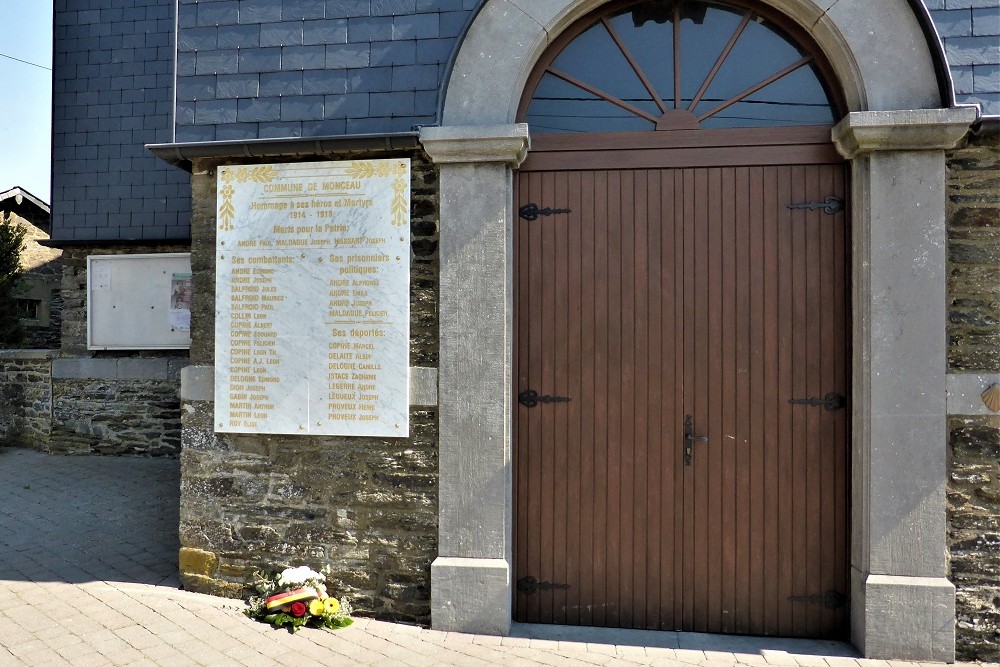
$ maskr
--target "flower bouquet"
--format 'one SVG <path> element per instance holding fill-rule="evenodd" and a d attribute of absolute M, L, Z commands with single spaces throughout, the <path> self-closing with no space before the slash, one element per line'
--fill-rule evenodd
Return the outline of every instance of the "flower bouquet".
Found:
<path fill-rule="evenodd" d="M 276 575 L 270 577 L 256 571 L 253 584 L 258 594 L 248 600 L 249 609 L 244 612 L 250 618 L 270 624 L 277 628 L 285 627 L 293 633 L 303 626 L 308 626 L 333 630 L 351 625 L 351 606 L 346 598 L 337 599 L 327 595 L 326 576 L 305 566 L 287 569 Z"/>

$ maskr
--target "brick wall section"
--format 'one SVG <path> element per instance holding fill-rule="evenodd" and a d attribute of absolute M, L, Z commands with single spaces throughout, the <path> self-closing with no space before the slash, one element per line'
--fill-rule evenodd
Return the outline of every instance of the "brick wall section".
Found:
<path fill-rule="evenodd" d="M 291 565 L 332 566 L 332 590 L 349 596 L 361 614 L 389 620 L 428 623 L 430 615 L 430 566 L 437 553 L 437 409 L 411 407 L 411 436 L 401 439 L 215 434 L 212 402 L 194 400 L 183 405 L 180 574 L 186 589 L 235 597 L 242 595 L 255 570 L 272 571 Z M 410 365 L 437 366 L 438 240 L 438 173 L 421 152 L 342 157 L 346 158 L 410 156 L 412 160 L 411 344 Z M 214 363 L 215 164 L 195 164 L 192 264 L 194 286 L 192 360 L 200 365 Z"/>
<path fill-rule="evenodd" d="M 980 103 L 984 114 L 1000 116 L 1000 2 L 996 0 L 925 0 L 945 47 L 945 51 L 952 74 L 957 100 L 961 103 Z"/>
<path fill-rule="evenodd" d="M 456 42 L 480 0 L 180 0 L 178 7 L 176 136 L 178 141 L 225 141 L 277 137 L 318 136 L 409 131 L 416 125 L 436 124 L 438 92 Z"/>
<path fill-rule="evenodd" d="M 954 373 L 1000 373 L 1000 134 L 994 130 L 991 136 L 972 137 L 967 145 L 948 154 L 949 316 L 949 370 Z M 960 660 L 1000 661 L 1000 415 L 968 416 L 956 415 L 949 417 L 949 539 L 951 559 L 951 577 L 957 588 L 957 652 Z"/>
<path fill-rule="evenodd" d="M 52 183 L 52 237 L 57 240 L 182 239 L 189 237 L 189 175 L 151 156 L 143 144 L 172 141 L 174 36 L 174 0 L 54 0 Z"/>
<path fill-rule="evenodd" d="M 0 354 L 0 445 L 27 447 L 44 451 L 50 439 L 51 427 L 51 358 L 55 353 L 44 354 L 36 351 L 2 350 Z"/>

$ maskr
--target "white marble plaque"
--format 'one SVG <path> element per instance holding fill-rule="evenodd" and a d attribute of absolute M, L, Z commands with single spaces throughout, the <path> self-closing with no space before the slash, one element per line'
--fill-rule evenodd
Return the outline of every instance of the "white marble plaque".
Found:
<path fill-rule="evenodd" d="M 406 159 L 224 166 L 219 168 L 216 263 L 215 430 L 219 432 L 407 437 L 408 430 L 410 160 Z"/>

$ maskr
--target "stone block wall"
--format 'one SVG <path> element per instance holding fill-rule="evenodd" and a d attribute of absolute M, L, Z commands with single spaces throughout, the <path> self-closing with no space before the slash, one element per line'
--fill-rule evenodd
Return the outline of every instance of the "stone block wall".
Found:
<path fill-rule="evenodd" d="M 979 391 L 1000 378 L 1000 135 L 997 123 L 985 124 L 980 134 L 971 136 L 966 145 L 948 154 L 948 225 L 949 321 L 947 325 L 950 379 L 971 378 L 967 400 L 948 412 L 950 477 L 948 493 L 950 526 L 951 578 L 957 589 L 957 657 L 962 660 L 1000 661 L 1000 415 L 991 414 L 979 399 Z"/>
<path fill-rule="evenodd" d="M 949 419 L 949 445 L 952 457 L 949 483 L 951 578 L 956 587 L 957 627 L 957 657 L 963 660 L 997 661 L 1000 657 L 1000 416 L 954 417 Z"/>
<path fill-rule="evenodd" d="M 175 456 L 180 452 L 181 436 L 180 410 L 177 381 L 117 380 L 96 378 L 83 380 L 63 380 L 54 385 L 52 437 L 46 449 L 49 453 L 156 456 Z"/>
<path fill-rule="evenodd" d="M 51 431 L 51 410 L 52 400 L 51 359 L 55 356 L 55 352 L 32 350 L 1 350 L 0 355 L 0 445 L 26 447 L 44 450 L 49 442 Z"/>
<path fill-rule="evenodd" d="M 42 349 L 51 350 L 58 349 L 61 337 L 62 298 L 58 291 L 58 281 L 55 287 L 43 286 L 49 300 L 41 306 L 45 309 L 44 317 L 37 320 L 24 320 L 25 339 L 22 345 L 23 349 Z M 32 290 L 38 290 L 39 285 L 33 285 Z"/>
<path fill-rule="evenodd" d="M 949 342 L 949 372 L 1000 371 L 1000 137 L 994 132 L 992 136 L 972 137 L 965 147 L 952 151 L 948 156 L 948 261 L 949 319 L 947 331 Z"/>
<path fill-rule="evenodd" d="M 63 301 L 61 358 L 56 365 L 53 399 L 53 435 L 49 451 L 68 454 L 89 454 L 175 456 L 180 452 L 180 421 L 179 372 L 189 362 L 183 351 L 94 352 L 87 349 L 87 256 L 104 255 L 186 252 L 189 247 L 177 245 L 132 245 L 128 246 L 95 246 L 66 248 L 63 255 L 62 297 Z"/>
<path fill-rule="evenodd" d="M 181 446 L 180 372 L 189 362 L 184 351 L 154 351 L 96 352 L 87 350 L 86 259 L 88 255 L 186 251 L 185 247 L 119 247 L 75 247 L 66 249 L 62 257 L 62 298 L 64 302 L 60 352 L 11 351 L 0 357 L 0 388 L 4 401 L 0 414 L 4 422 L 0 434 L 8 440 L 50 453 L 152 456 L 177 456 Z"/>
<path fill-rule="evenodd" d="M 59 291 L 62 275 L 61 250 L 45 246 L 39 243 L 48 239 L 47 223 L 37 223 L 11 212 L 8 218 L 26 230 L 24 249 L 21 254 L 21 261 L 24 272 L 24 290 L 20 297 L 37 301 L 37 319 L 22 320 L 26 339 L 18 346 L 23 349 L 58 349 L 60 341 L 62 300 Z"/>
<path fill-rule="evenodd" d="M 310 437 L 215 434 L 210 367 L 214 364 L 214 325 L 216 169 L 220 161 L 194 164 L 192 264 L 194 291 L 192 315 L 192 370 L 204 371 L 199 391 L 186 381 L 183 390 L 183 418 L 180 575 L 186 589 L 234 597 L 243 595 L 255 569 L 268 572 L 292 565 L 331 566 L 333 591 L 351 598 L 360 614 L 391 620 L 428 624 L 430 616 L 430 566 L 437 554 L 438 426 L 435 399 L 422 400 L 413 392 L 409 438 Z M 438 358 L 438 172 L 421 152 L 403 152 L 343 155 L 331 159 L 411 157 L 412 163 L 411 224 L 411 320 L 410 367 L 419 367 L 420 377 L 435 377 Z"/>
<path fill-rule="evenodd" d="M 58 352 L 45 350 L 1 350 L 0 355 L 0 445 L 20 446 L 55 454 L 95 454 L 149 456 L 176 456 L 180 450 L 181 424 L 178 390 L 180 369 L 188 364 L 186 358 L 98 360 L 57 358 Z"/>
<path fill-rule="evenodd" d="M 52 413 L 52 434 L 45 450 L 51 453 L 156 456 L 175 456 L 180 452 L 181 424 L 179 389 L 180 370 L 188 363 L 186 357 L 164 357 L 149 359 L 58 359 L 53 362 Z"/>
<path fill-rule="evenodd" d="M 361 613 L 384 619 L 408 622 L 428 622 L 430 611 L 430 564 L 437 554 L 437 443 L 436 410 L 411 410 L 411 436 L 407 439 L 337 438 L 212 434 L 213 416 L 212 403 L 185 404 L 185 422 L 181 473 L 181 579 L 186 589 L 233 597 L 241 597 L 255 570 L 270 572 L 292 565 L 331 566 L 335 575 L 329 580 L 336 595 L 347 595 Z"/>

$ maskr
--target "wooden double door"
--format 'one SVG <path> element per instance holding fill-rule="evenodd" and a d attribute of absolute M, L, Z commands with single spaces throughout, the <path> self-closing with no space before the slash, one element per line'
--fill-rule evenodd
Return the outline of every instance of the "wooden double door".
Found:
<path fill-rule="evenodd" d="M 781 636 L 842 637 L 847 616 L 848 488 L 848 297 L 844 165 L 829 151 L 814 152 L 828 157 L 789 164 L 747 164 L 697 165 L 706 155 L 691 153 L 693 166 L 660 165 L 656 156 L 582 159 L 541 155 L 518 175 L 516 251 L 515 542 L 515 619 L 530 622 Z"/>

